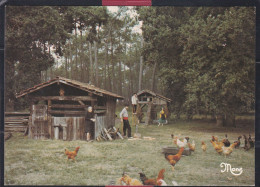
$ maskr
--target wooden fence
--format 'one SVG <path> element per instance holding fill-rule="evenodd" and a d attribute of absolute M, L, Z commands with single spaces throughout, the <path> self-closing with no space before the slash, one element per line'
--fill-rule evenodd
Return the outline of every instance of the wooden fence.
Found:
<path fill-rule="evenodd" d="M 30 114 L 29 112 L 5 112 L 5 132 L 25 132 L 28 126 L 28 122 Z"/>

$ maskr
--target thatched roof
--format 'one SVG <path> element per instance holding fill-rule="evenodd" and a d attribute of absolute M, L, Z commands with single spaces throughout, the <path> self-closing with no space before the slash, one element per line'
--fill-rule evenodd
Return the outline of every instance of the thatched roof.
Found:
<path fill-rule="evenodd" d="M 22 91 L 20 93 L 16 94 L 16 98 L 18 98 L 26 95 L 39 90 L 43 88 L 51 85 L 56 83 L 60 83 L 76 88 L 80 89 L 84 91 L 92 93 L 96 95 L 103 96 L 108 96 L 113 97 L 117 99 L 123 99 L 123 97 L 114 93 L 113 93 L 89 84 L 80 82 L 75 80 L 73 80 L 58 76 L 58 77 L 55 78 L 46 82 L 35 85 L 35 86 Z"/>
<path fill-rule="evenodd" d="M 146 89 L 145 90 L 139 91 L 137 94 L 137 96 L 139 96 L 143 94 L 147 93 L 155 97 L 159 98 L 168 102 L 171 102 L 172 100 L 166 97 L 156 93 L 150 90 Z"/>

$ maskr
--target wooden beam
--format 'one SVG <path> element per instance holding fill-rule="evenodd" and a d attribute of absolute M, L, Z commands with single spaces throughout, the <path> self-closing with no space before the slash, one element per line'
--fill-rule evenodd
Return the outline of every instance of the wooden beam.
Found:
<path fill-rule="evenodd" d="M 120 133 L 120 131 L 119 133 L 115 127 L 112 128 L 116 131 L 114 132 L 117 132 L 118 136 L 122 139 L 124 139 Z"/>
<path fill-rule="evenodd" d="M 83 101 L 80 100 L 78 101 L 80 105 L 86 107 L 86 106 Z"/>
<path fill-rule="evenodd" d="M 106 113 L 106 110 L 94 110 L 94 113 L 100 114 L 101 113 Z"/>
<path fill-rule="evenodd" d="M 92 97 L 88 96 L 37 96 L 33 97 L 33 99 L 38 100 L 65 100 L 80 101 L 80 100 L 85 101 L 97 101 L 97 98 Z"/>
<path fill-rule="evenodd" d="M 76 109 L 81 108 L 85 108 L 85 104 L 84 106 L 80 105 L 75 105 L 63 104 L 65 105 L 59 104 L 55 104 L 51 105 L 51 108 L 74 108 L 72 109 L 78 108 Z"/>
<path fill-rule="evenodd" d="M 105 110 L 108 108 L 105 106 L 96 106 L 95 104 L 94 109 L 98 109 Z"/>
<path fill-rule="evenodd" d="M 66 111 L 54 110 L 50 110 L 50 114 L 63 114 L 78 115 L 85 115 L 85 111 Z"/>
<path fill-rule="evenodd" d="M 110 141 L 112 141 L 113 140 L 108 132 L 106 128 L 104 128 L 104 130 L 106 134 Z"/>

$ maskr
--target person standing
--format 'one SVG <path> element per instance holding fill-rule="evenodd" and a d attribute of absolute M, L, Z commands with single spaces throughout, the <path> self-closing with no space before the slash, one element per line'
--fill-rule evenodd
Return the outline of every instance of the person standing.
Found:
<path fill-rule="evenodd" d="M 166 116 L 164 109 L 163 107 L 162 110 L 160 112 L 160 117 L 158 121 L 159 122 L 158 126 L 160 126 L 162 123 L 162 127 L 164 123 L 165 125 L 167 123 Z"/>
<path fill-rule="evenodd" d="M 93 136 L 93 134 L 90 134 L 94 131 L 95 123 L 95 118 L 94 114 L 95 115 L 93 111 L 93 108 L 90 106 L 89 106 L 85 116 L 85 121 L 86 127 L 85 134 L 86 132 L 87 141 L 91 141 L 90 140 Z"/>
<path fill-rule="evenodd" d="M 123 136 L 126 136 L 126 129 L 127 131 L 127 135 L 129 139 L 131 136 L 131 129 L 128 119 L 128 110 L 127 112 L 128 108 L 128 104 L 125 104 L 125 106 L 121 112 L 120 114 L 121 122 L 123 122 Z"/>
<path fill-rule="evenodd" d="M 137 95 L 135 92 L 131 99 L 133 108 L 133 114 L 136 114 L 137 106 L 138 100 Z"/>

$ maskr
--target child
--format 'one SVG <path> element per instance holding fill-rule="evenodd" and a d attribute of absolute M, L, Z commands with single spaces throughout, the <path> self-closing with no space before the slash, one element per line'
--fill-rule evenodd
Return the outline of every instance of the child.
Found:
<path fill-rule="evenodd" d="M 165 111 L 164 113 L 164 108 L 162 108 L 162 110 L 160 112 L 160 117 L 158 121 L 159 122 L 158 126 L 162 125 L 162 127 L 164 123 L 165 125 L 167 123 L 166 116 Z"/>

